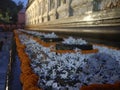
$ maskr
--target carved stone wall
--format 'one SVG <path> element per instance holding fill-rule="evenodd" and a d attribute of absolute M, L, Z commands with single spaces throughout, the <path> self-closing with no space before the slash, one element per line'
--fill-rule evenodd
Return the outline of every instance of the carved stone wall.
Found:
<path fill-rule="evenodd" d="M 84 14 L 88 12 L 91 12 L 93 8 L 93 6 L 92 1 L 94 0 L 72 0 L 71 6 L 73 10 L 73 15 L 79 15 Z"/>
<path fill-rule="evenodd" d="M 94 25 L 92 26 L 101 25 L 120 24 L 120 0 L 32 0 L 34 1 L 29 0 L 30 4 L 29 2 L 26 12 L 26 27 L 29 28 L 34 26 L 38 27 L 72 27 L 89 26 Z"/>
<path fill-rule="evenodd" d="M 49 15 L 49 20 L 52 21 L 56 19 L 56 4 L 57 6 L 56 1 L 58 0 L 49 0 L 49 13 L 48 11 Z"/>
<path fill-rule="evenodd" d="M 94 6 L 94 10 L 104 10 L 116 8 L 120 7 L 120 0 L 93 0 L 94 5 L 92 6 Z"/>
<path fill-rule="evenodd" d="M 56 3 L 58 3 L 57 10 L 57 14 L 59 19 L 62 18 L 70 17 L 69 16 L 69 3 L 68 5 L 69 1 L 67 0 L 58 0 L 60 1 Z"/>

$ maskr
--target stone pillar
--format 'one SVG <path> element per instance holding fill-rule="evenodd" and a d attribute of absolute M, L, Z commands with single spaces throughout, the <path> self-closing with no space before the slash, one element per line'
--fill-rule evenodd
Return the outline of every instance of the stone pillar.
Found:
<path fill-rule="evenodd" d="M 28 25 L 29 25 L 28 20 L 29 20 L 28 15 L 29 14 L 28 11 L 28 10 L 25 12 L 26 20 L 25 24 Z"/>
<path fill-rule="evenodd" d="M 39 21 L 39 2 L 40 1 L 36 0 L 36 22 L 38 25 Z"/>
<path fill-rule="evenodd" d="M 44 15 L 43 16 L 44 22 L 47 22 L 48 20 L 48 13 L 49 9 L 48 8 L 50 0 L 44 0 Z"/>
<path fill-rule="evenodd" d="M 29 14 L 29 10 L 27 10 L 26 13 L 26 23 L 29 24 L 29 18 L 30 20 L 29 16 L 30 18 Z"/>
<path fill-rule="evenodd" d="M 29 8 L 29 14 L 28 12 L 29 16 L 29 24 L 31 24 L 31 12 L 30 14 L 31 10 Z"/>
<path fill-rule="evenodd" d="M 57 11 L 58 13 L 58 18 L 65 18 L 70 16 L 70 4 L 71 0 L 59 0 L 58 5 Z"/>
<path fill-rule="evenodd" d="M 36 0 L 35 5 L 36 8 L 35 13 L 35 24 L 38 24 L 38 4 L 37 6 L 38 2 Z"/>
<path fill-rule="evenodd" d="M 35 15 L 34 16 L 35 24 L 37 24 L 37 6 L 35 2 L 34 8 L 35 12 L 34 10 Z"/>
<path fill-rule="evenodd" d="M 49 13 L 49 17 L 50 21 L 52 21 L 56 19 L 57 15 L 57 0 L 50 0 L 49 6 L 50 10 Z"/>
<path fill-rule="evenodd" d="M 32 9 L 31 7 L 30 10 L 31 14 L 30 21 L 32 25 L 32 21 L 33 16 L 32 12 L 33 14 Z"/>
<path fill-rule="evenodd" d="M 39 11 L 38 9 L 39 14 L 39 18 L 38 16 L 39 22 L 40 23 L 42 23 L 42 0 L 38 0 L 39 5 L 38 3 L 39 7 L 38 6 Z"/>
<path fill-rule="evenodd" d="M 36 23 L 35 20 L 35 16 L 36 18 L 35 13 L 36 10 L 35 9 L 36 9 L 34 5 L 33 11 L 34 10 L 34 19 L 33 17 L 34 21 L 33 19 L 34 23 L 33 21 L 34 25 Z"/>
<path fill-rule="evenodd" d="M 31 9 L 30 7 L 29 10 L 30 13 L 27 14 L 30 14 L 30 20 L 29 21 L 31 25 Z"/>
<path fill-rule="evenodd" d="M 32 24 L 34 24 L 34 8 L 32 6 Z"/>
<path fill-rule="evenodd" d="M 31 14 L 33 14 L 32 23 L 33 25 L 34 23 L 34 8 L 32 8 L 33 13 Z"/>
<path fill-rule="evenodd" d="M 88 13 L 92 13 L 93 9 L 93 0 L 72 0 L 71 5 L 71 7 L 73 11 L 73 16 L 84 15 L 82 14 Z"/>
<path fill-rule="evenodd" d="M 44 8 L 44 0 L 41 0 L 41 23 L 45 20 L 43 20 Z"/>

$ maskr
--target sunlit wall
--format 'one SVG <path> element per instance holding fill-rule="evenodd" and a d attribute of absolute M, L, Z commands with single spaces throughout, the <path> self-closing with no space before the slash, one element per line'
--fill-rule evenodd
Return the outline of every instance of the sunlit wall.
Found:
<path fill-rule="evenodd" d="M 104 24 L 104 25 L 116 23 L 116 20 L 118 25 L 120 21 L 115 19 L 120 17 L 120 0 L 33 0 L 29 0 L 29 1 L 26 12 L 26 27 L 29 27 L 33 25 L 46 26 L 50 25 L 57 26 L 61 25 L 62 26 L 77 26 L 94 25 L 100 25 Z"/>

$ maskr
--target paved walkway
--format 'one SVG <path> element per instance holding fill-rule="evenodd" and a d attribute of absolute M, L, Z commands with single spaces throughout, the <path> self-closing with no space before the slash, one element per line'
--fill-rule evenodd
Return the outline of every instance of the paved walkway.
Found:
<path fill-rule="evenodd" d="M 15 60 L 13 62 L 12 66 L 12 70 L 11 77 L 9 90 L 22 90 L 22 86 L 20 82 L 20 72 L 21 74 L 20 67 L 20 59 L 19 61 L 18 56 L 16 56 Z"/>
<path fill-rule="evenodd" d="M 10 51 L 12 39 L 12 33 L 10 32 L 0 32 L 0 41 L 3 41 L 2 51 L 1 49 L 0 53 L 0 90 L 5 90 L 6 86 L 6 80 L 8 69 L 8 67 L 10 55 L 9 51 Z"/>
<path fill-rule="evenodd" d="M 5 90 L 6 80 L 8 68 L 9 60 L 9 53 L 7 52 L 3 52 L 1 53 L 0 54 L 0 90 Z"/>

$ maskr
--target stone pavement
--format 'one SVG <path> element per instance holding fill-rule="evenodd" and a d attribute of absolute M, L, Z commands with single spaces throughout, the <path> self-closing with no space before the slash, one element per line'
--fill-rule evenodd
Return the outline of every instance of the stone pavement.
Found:
<path fill-rule="evenodd" d="M 7 74 L 8 70 L 8 66 L 10 58 L 10 53 L 9 52 L 12 44 L 11 41 L 12 43 L 12 38 L 13 34 L 10 32 L 0 32 L 0 41 L 3 41 L 3 46 L 0 52 L 0 90 L 5 90 L 6 86 L 7 76 L 8 72 Z"/>
<path fill-rule="evenodd" d="M 13 59 L 12 68 L 12 69 L 11 73 L 12 71 L 11 76 L 10 85 L 9 90 L 22 90 L 22 86 L 20 80 L 20 72 L 21 74 L 20 65 L 20 59 L 19 61 L 17 54 L 14 61 Z"/>
<path fill-rule="evenodd" d="M 1 53 L 0 51 L 0 90 L 5 90 L 6 84 L 7 73 L 8 69 L 9 59 L 9 52 L 3 52 Z"/>

